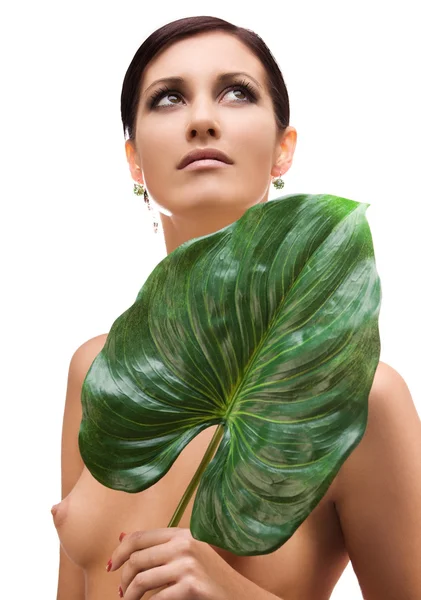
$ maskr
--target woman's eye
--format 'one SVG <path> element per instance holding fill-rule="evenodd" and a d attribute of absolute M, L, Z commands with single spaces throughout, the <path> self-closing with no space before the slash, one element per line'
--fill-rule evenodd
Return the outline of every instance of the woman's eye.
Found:
<path fill-rule="evenodd" d="M 180 98 L 180 96 L 176 91 L 172 91 L 168 88 L 161 88 L 155 93 L 151 99 L 150 107 L 160 107 L 165 106 L 176 105 L 179 103 L 170 101 L 170 104 L 160 104 L 160 101 L 164 98 Z M 247 83 L 246 85 L 236 86 L 231 86 L 224 94 L 224 96 L 230 93 L 238 93 L 245 95 L 245 99 L 240 98 L 242 97 L 234 96 L 240 102 L 253 101 L 254 97 L 252 93 L 245 89 L 250 85 Z"/>
<path fill-rule="evenodd" d="M 164 93 L 160 95 L 160 98 L 158 103 L 158 101 L 154 103 L 154 106 L 158 106 L 159 103 L 163 98 L 167 97 L 168 99 L 171 98 L 179 98 L 178 94 L 173 92 L 168 92 L 170 93 Z M 170 102 L 171 104 L 175 104 L 174 102 Z"/>
<path fill-rule="evenodd" d="M 234 93 L 235 92 L 239 92 L 244 95 L 248 100 L 250 97 L 244 90 L 238 87 L 237 87 L 233 89 L 228 91 L 227 94 L 230 91 Z M 236 95 L 236 98 L 241 100 L 241 98 L 238 98 Z"/>

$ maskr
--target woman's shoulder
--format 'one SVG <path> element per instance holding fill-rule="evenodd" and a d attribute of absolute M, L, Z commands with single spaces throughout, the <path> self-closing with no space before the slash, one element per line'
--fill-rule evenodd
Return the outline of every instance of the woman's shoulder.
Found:
<path fill-rule="evenodd" d="M 79 373 L 84 377 L 95 358 L 101 351 L 105 344 L 108 334 L 101 334 L 91 338 L 80 344 L 74 352 L 72 356 L 69 369 L 73 372 L 75 371 Z"/>
<path fill-rule="evenodd" d="M 108 332 L 104 334 L 101 334 L 91 338 L 82 343 L 76 350 L 73 355 L 73 357 L 78 356 L 83 356 L 83 355 L 102 350 L 108 336 Z"/>
<path fill-rule="evenodd" d="M 366 429 L 360 442 L 343 464 L 336 478 L 336 505 L 349 503 L 351 497 L 362 498 L 380 477 L 386 476 L 382 484 L 385 489 L 389 481 L 393 481 L 392 466 L 402 472 L 405 463 L 413 468 L 419 452 L 419 436 L 421 432 L 420 418 L 406 382 L 399 372 L 387 363 L 379 361 L 373 380 L 368 399 L 368 416 Z M 409 486 L 411 477 L 408 471 L 408 482 Z M 380 482 L 376 488 L 381 489 Z"/>
<path fill-rule="evenodd" d="M 420 547 L 416 542 L 417 524 L 421 523 L 421 466 L 419 458 L 421 447 L 421 421 L 407 384 L 399 372 L 388 364 L 379 362 L 373 381 L 368 401 L 368 418 L 366 430 L 359 444 L 350 455 L 340 469 L 334 502 L 341 525 L 345 544 L 361 587 L 370 598 L 415 597 L 420 590 L 421 580 L 415 576 L 419 573 Z M 389 568 L 391 552 L 394 557 L 393 568 Z"/>

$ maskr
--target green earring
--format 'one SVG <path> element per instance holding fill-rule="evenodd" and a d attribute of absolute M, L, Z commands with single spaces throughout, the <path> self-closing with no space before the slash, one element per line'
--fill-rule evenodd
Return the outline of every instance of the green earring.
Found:
<path fill-rule="evenodd" d="M 280 176 L 272 181 L 272 183 L 275 187 L 277 189 L 282 189 L 284 186 L 284 182 Z"/>
<path fill-rule="evenodd" d="M 145 190 L 144 189 L 143 185 L 138 183 L 134 183 L 134 194 L 138 195 L 139 196 L 143 195 Z"/>

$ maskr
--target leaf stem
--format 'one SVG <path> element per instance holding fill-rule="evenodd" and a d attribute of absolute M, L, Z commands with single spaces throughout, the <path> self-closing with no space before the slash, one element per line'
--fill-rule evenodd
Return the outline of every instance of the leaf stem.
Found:
<path fill-rule="evenodd" d="M 219 424 L 205 453 L 202 460 L 193 477 L 178 505 L 173 516 L 169 522 L 168 527 L 177 527 L 194 492 L 198 485 L 205 470 L 216 451 L 224 432 L 224 428 L 223 424 Z"/>

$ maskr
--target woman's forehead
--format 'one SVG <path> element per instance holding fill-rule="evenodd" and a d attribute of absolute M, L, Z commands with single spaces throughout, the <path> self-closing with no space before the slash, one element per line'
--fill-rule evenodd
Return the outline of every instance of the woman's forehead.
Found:
<path fill-rule="evenodd" d="M 233 36 L 222 32 L 213 32 L 204 34 L 198 34 L 175 42 L 160 52 L 145 68 L 142 79 L 142 90 L 145 91 L 158 80 L 177 77 L 186 82 L 204 78 L 211 80 L 215 80 L 225 73 L 232 72 L 247 73 L 259 82 L 264 83 L 264 69 L 260 61 L 246 45 Z"/>

